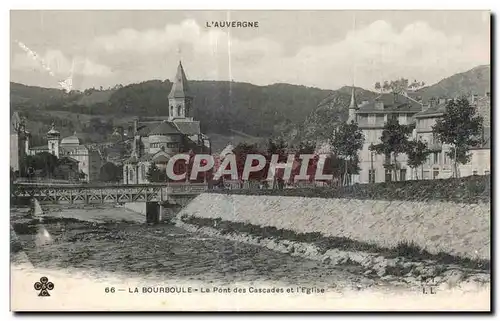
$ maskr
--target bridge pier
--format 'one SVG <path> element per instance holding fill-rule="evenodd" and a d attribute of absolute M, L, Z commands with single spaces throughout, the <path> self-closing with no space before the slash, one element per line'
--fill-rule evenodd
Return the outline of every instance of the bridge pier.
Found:
<path fill-rule="evenodd" d="M 158 202 L 146 202 L 146 222 L 149 223 L 158 224 L 161 220 L 162 208 L 163 206 Z"/>

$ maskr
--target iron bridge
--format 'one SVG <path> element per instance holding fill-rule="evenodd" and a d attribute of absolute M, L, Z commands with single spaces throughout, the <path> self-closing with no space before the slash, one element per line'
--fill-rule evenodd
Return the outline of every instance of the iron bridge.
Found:
<path fill-rule="evenodd" d="M 146 202 L 163 202 L 190 199 L 202 193 L 208 189 L 208 185 L 203 183 L 150 184 L 130 185 L 117 184 L 113 185 L 74 185 L 64 184 L 60 185 L 52 184 L 51 185 L 16 183 L 11 189 L 11 195 L 13 199 L 28 198 L 35 198 L 41 203 L 70 204 L 90 204 L 113 203 Z"/>

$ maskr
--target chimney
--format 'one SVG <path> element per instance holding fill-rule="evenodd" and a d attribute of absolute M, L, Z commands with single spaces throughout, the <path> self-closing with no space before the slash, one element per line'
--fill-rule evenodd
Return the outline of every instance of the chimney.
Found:
<path fill-rule="evenodd" d="M 136 118 L 134 121 L 133 132 L 134 135 L 138 134 L 137 133 L 138 125 L 138 121 Z"/>

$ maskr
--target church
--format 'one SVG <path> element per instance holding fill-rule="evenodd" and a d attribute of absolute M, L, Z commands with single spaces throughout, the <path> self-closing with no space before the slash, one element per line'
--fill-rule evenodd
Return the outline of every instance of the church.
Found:
<path fill-rule="evenodd" d="M 133 131 L 132 150 L 131 156 L 123 163 L 123 184 L 142 184 L 149 183 L 147 176 L 148 169 L 153 163 L 161 170 L 165 170 L 169 160 L 173 155 L 181 153 L 200 153 L 211 154 L 210 139 L 200 131 L 200 122 L 193 119 L 193 104 L 194 96 L 190 90 L 187 78 L 181 62 L 179 62 L 175 79 L 168 97 L 168 103 L 169 117 L 158 122 L 144 122 L 134 121 Z"/>
<path fill-rule="evenodd" d="M 61 139 L 60 134 L 53 123 L 50 129 L 46 134 L 47 144 L 39 146 L 31 146 L 31 136 L 30 132 L 26 130 L 26 120 L 21 118 L 16 111 L 12 116 L 10 138 L 11 142 L 10 163 L 13 170 L 20 176 L 25 176 L 27 172 L 26 156 L 32 156 L 42 153 L 50 153 L 59 159 L 60 164 L 71 165 L 70 168 L 75 169 L 76 173 L 72 177 L 88 182 L 99 180 L 99 174 L 102 163 L 102 158 L 99 152 L 88 145 L 82 143 L 76 132 L 72 135 Z"/>

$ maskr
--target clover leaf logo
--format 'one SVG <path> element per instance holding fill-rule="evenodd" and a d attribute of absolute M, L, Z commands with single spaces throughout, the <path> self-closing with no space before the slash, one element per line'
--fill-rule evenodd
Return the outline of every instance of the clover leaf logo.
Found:
<path fill-rule="evenodd" d="M 36 282 L 34 285 L 35 290 L 40 291 L 38 295 L 39 296 L 46 297 L 50 296 L 49 291 L 54 289 L 54 284 L 51 282 L 49 282 L 47 277 L 41 277 L 39 282 Z"/>

